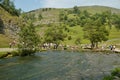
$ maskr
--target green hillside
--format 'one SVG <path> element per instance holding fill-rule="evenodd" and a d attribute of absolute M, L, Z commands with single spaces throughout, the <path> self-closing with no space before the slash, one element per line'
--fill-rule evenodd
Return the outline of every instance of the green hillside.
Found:
<path fill-rule="evenodd" d="M 2 8 L 0 6 L 0 18 L 4 24 L 5 26 L 9 24 L 10 21 L 12 23 L 10 24 L 19 25 L 21 21 L 21 19 L 19 19 L 24 17 L 25 21 L 32 20 L 33 23 L 36 27 L 36 31 L 37 29 L 38 35 L 39 33 L 41 37 L 44 37 L 44 35 L 47 29 L 51 27 L 51 26 L 58 25 L 61 23 L 61 24 L 65 24 L 61 21 L 60 20 L 60 14 L 63 15 L 64 18 L 66 14 L 67 15 L 67 19 L 73 20 L 73 22 L 65 23 L 66 26 L 68 30 L 69 31 L 65 32 L 67 35 L 67 36 L 64 41 L 65 42 L 61 42 L 64 44 L 75 45 L 75 42 L 77 38 L 80 38 L 81 44 L 85 44 L 90 43 L 89 40 L 85 39 L 84 40 L 83 34 L 84 36 L 83 27 L 79 25 L 80 24 L 75 21 L 79 15 L 77 13 L 77 15 L 73 13 L 70 12 L 74 10 L 74 8 L 65 8 L 61 9 L 53 8 L 44 8 L 35 10 L 25 13 L 21 14 L 21 16 L 20 17 L 20 18 L 16 17 L 17 16 L 13 16 L 6 11 Z M 120 9 L 110 8 L 112 7 L 98 6 L 85 6 L 81 7 L 78 7 L 78 8 L 82 14 L 85 14 L 81 12 L 83 12 L 87 11 L 88 13 L 93 14 L 105 12 L 108 12 L 106 11 L 113 13 L 111 14 L 115 14 L 119 15 L 120 13 Z M 1 34 L 0 36 L 1 40 L 0 43 L 1 47 L 7 47 L 9 43 L 9 42 L 13 41 L 11 40 L 11 36 L 13 39 L 13 36 L 7 34 L 10 34 L 15 35 L 14 33 L 10 33 L 15 31 L 19 28 L 14 28 L 14 27 L 12 28 L 17 29 L 12 31 L 11 31 L 9 26 L 6 27 L 8 28 L 3 31 L 6 31 L 4 36 L 4 34 Z M 110 30 L 106 25 L 107 30 L 108 28 L 109 33 L 110 33 L 108 42 L 106 42 L 110 44 L 112 43 L 117 44 L 115 43 L 119 42 L 120 36 L 119 37 L 120 33 L 120 31 L 119 30 L 114 27 L 116 26 L 112 26 Z M 6 34 L 8 35 L 6 39 Z M 72 27 L 68 26 L 71 25 L 72 25 Z M 75 24 L 73 23 L 74 21 L 75 23 Z"/>
<path fill-rule="evenodd" d="M 31 15 L 34 16 L 35 20 L 34 18 L 34 24 L 37 25 L 42 24 L 57 23 L 59 22 L 59 14 L 63 11 L 69 11 L 74 9 L 72 8 L 61 8 L 59 9 L 55 8 L 43 8 L 35 10 L 25 13 L 25 15 L 26 13 L 29 18 Z M 101 6 L 84 6 L 82 7 L 78 7 L 80 11 L 85 11 L 85 10 L 92 14 L 105 12 L 106 11 L 111 11 L 111 13 L 114 13 L 119 15 L 120 13 L 120 9 L 113 8 L 109 7 Z M 42 19 L 40 20 L 38 19 L 40 14 L 42 15 Z"/>
<path fill-rule="evenodd" d="M 17 35 L 17 34 L 19 27 L 18 25 L 20 25 L 21 19 L 20 20 L 17 16 L 13 16 L 4 9 L 1 7 L 0 8 L 0 47 L 8 47 L 10 42 L 14 39 L 16 39 Z"/>
<path fill-rule="evenodd" d="M 73 8 L 65 9 L 67 8 L 62 9 L 48 8 L 43 8 L 45 9 L 40 9 L 28 12 L 27 15 L 30 15 L 31 14 L 35 16 L 35 18 L 33 22 L 34 22 L 34 25 L 36 25 L 36 28 L 38 32 L 41 36 L 44 36 L 45 30 L 47 30 L 47 29 L 50 25 L 55 24 L 61 23 L 61 21 L 59 19 L 59 15 L 62 13 L 67 15 L 68 19 L 75 19 L 77 18 L 75 14 L 69 14 L 71 10 L 72 12 Z M 69 32 L 67 32 L 68 37 L 66 38 L 64 42 L 61 42 L 65 44 L 75 45 L 75 41 L 78 37 L 79 38 L 81 39 L 81 43 L 84 44 L 90 43 L 89 42 L 89 40 L 83 38 L 83 33 L 84 35 L 83 28 L 81 26 L 77 25 L 76 25 L 72 27 L 69 27 L 67 24 L 67 28 L 69 29 Z M 112 12 L 110 13 L 119 15 L 120 13 L 120 9 L 110 8 L 112 7 L 98 6 L 84 6 L 82 7 L 78 7 L 78 8 L 80 11 L 81 12 L 87 11 L 88 12 L 91 14 L 93 14 L 105 12 Z M 120 38 L 120 31 L 118 31 L 113 25 L 111 29 L 109 29 L 106 25 L 106 27 L 108 30 L 110 34 L 109 35 L 109 40 L 111 40 L 113 41 L 109 43 L 113 43 L 116 44 Z M 42 18 L 41 20 L 38 19 L 38 15 L 41 14 Z M 68 38 L 69 37 L 72 39 L 68 40 Z M 117 39 L 117 41 L 116 41 L 113 39 Z"/>

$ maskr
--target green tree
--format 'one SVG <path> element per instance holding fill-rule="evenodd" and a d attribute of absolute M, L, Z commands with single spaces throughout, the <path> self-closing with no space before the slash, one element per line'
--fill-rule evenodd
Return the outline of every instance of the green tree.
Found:
<path fill-rule="evenodd" d="M 78 7 L 76 6 L 74 6 L 73 9 L 73 13 L 78 14 L 80 13 L 80 11 Z"/>
<path fill-rule="evenodd" d="M 22 26 L 19 34 L 19 42 L 18 49 L 19 47 L 20 56 L 23 56 L 30 55 L 36 52 L 38 48 L 40 41 L 39 37 L 36 32 L 35 29 L 35 28 L 31 22 L 30 23 L 29 22 L 27 26 L 26 24 L 23 28 Z"/>
<path fill-rule="evenodd" d="M 103 80 L 120 80 L 120 68 L 115 68 L 111 73 L 111 75 L 107 76 L 104 77 Z"/>
<path fill-rule="evenodd" d="M 40 13 L 38 16 L 38 20 L 44 19 L 43 18 L 41 14 Z"/>
<path fill-rule="evenodd" d="M 120 16 L 114 14 L 113 17 L 113 25 L 115 25 L 115 26 L 119 31 L 120 29 Z"/>
<path fill-rule="evenodd" d="M 90 40 L 91 44 L 91 48 L 98 47 L 98 42 L 104 41 L 108 40 L 108 36 L 109 34 L 104 25 L 105 23 L 103 25 L 101 17 L 97 18 L 96 17 L 98 16 L 94 15 L 92 16 L 90 16 L 92 17 L 88 19 L 85 25 L 83 31 L 84 29 L 84 37 Z"/>
<path fill-rule="evenodd" d="M 66 37 L 67 37 L 63 30 L 63 28 L 59 26 L 55 26 L 48 28 L 45 34 L 45 42 L 49 43 L 53 43 L 57 44 L 57 48 L 62 40 L 63 42 Z"/>
<path fill-rule="evenodd" d="M 1 0 L 0 3 L 1 8 L 2 7 L 11 14 L 17 16 L 19 16 L 21 14 L 20 10 L 15 8 L 14 2 L 10 0 Z"/>
<path fill-rule="evenodd" d="M 79 38 L 78 37 L 75 41 L 75 43 L 76 45 L 81 44 L 81 39 Z"/>

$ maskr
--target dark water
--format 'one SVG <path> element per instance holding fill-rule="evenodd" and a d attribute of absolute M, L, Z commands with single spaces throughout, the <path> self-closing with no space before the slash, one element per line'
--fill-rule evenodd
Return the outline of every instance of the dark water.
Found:
<path fill-rule="evenodd" d="M 112 69 L 117 68 L 115 67 L 120 67 L 120 54 L 109 54 L 109 55 L 98 53 L 97 54 L 88 52 L 73 52 L 57 51 L 51 52 L 53 51 L 50 51 L 46 52 L 36 53 L 36 56 L 19 57 L 17 57 L 6 59 L 0 59 L 0 80 L 102 80 L 102 79 L 105 75 L 109 75 Z"/>

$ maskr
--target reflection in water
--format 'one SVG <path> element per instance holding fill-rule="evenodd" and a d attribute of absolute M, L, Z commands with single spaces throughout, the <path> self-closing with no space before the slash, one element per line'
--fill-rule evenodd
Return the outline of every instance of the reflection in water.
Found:
<path fill-rule="evenodd" d="M 18 57 L 11 58 L 7 59 L 1 59 L 0 62 L 0 80 L 100 80 L 106 75 L 110 74 L 110 71 L 116 67 L 120 67 L 120 58 L 119 54 L 109 54 L 111 55 L 102 54 L 96 53 L 98 54 L 92 54 L 83 52 L 79 53 L 76 52 L 72 53 L 74 52 L 56 51 L 53 52 L 51 51 L 47 52 L 36 53 L 36 56 Z"/>

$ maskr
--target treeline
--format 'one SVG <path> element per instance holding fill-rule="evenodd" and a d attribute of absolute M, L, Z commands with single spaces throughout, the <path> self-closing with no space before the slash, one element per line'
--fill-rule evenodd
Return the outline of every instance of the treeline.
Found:
<path fill-rule="evenodd" d="M 13 1 L 7 0 L 0 0 L 0 6 L 3 8 L 9 13 L 14 16 L 19 16 L 21 12 L 21 9 L 16 9 Z"/>

